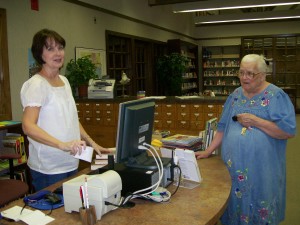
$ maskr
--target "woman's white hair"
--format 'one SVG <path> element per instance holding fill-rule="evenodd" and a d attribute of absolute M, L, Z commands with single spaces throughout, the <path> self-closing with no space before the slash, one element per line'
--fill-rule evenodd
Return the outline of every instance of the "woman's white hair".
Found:
<path fill-rule="evenodd" d="M 253 54 L 249 54 L 247 55 L 246 55 L 242 58 L 241 63 L 246 62 L 252 62 L 256 63 L 258 71 L 259 72 L 266 74 L 268 70 L 268 66 L 265 58 L 263 55 Z"/>

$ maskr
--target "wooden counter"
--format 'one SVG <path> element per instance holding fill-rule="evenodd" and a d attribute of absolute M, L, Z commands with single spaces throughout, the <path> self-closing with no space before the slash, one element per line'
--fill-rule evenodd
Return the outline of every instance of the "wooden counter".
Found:
<path fill-rule="evenodd" d="M 102 219 L 96 224 L 107 225 L 112 225 L 116 224 L 125 225 L 162 225 L 166 224 L 171 225 L 183 225 L 187 224 L 192 225 L 202 225 L 206 224 L 210 225 L 214 225 L 223 213 L 226 207 L 230 192 L 231 186 L 231 181 L 230 176 L 225 165 L 219 156 L 214 156 L 207 159 L 198 160 L 198 162 L 203 180 L 199 186 L 191 190 L 183 188 L 179 188 L 177 192 L 168 203 L 156 203 L 143 200 L 134 199 L 136 206 L 130 209 L 117 209 L 102 216 Z M 56 220 L 50 223 L 52 225 L 81 225 L 78 213 L 74 212 L 70 214 L 65 212 L 63 206 L 62 208 L 54 210 L 50 216 L 54 217 Z M 14 205 L 24 206 L 22 200 L 19 200 L 0 210 L 2 211 Z M 0 222 L 2 224 L 21 224 L 17 223 L 8 222 L 2 219 Z M 175 189 L 175 185 L 171 185 L 167 189 L 172 193 Z M 48 190 L 53 190 L 62 183 L 57 184 L 49 187 Z M 90 169 L 85 169 L 79 173 L 87 173 Z"/>

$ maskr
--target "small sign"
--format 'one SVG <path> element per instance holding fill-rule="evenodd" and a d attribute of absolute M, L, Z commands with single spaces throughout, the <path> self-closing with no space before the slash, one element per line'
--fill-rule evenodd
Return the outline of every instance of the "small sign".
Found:
<path fill-rule="evenodd" d="M 34 10 L 39 11 L 39 7 L 38 0 L 31 0 L 31 9 Z"/>

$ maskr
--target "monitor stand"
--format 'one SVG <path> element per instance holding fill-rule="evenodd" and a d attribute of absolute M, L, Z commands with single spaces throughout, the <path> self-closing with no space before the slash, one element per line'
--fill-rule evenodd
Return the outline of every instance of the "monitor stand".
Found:
<path fill-rule="evenodd" d="M 154 157 L 147 155 L 149 154 L 145 151 L 140 154 L 134 157 L 130 157 L 126 164 L 127 167 L 134 168 L 146 169 L 153 170 L 157 170 L 158 168 L 155 160 Z M 169 158 L 165 158 L 161 157 L 161 160 L 163 164 L 163 168 L 164 167 L 171 163 L 171 159 Z"/>

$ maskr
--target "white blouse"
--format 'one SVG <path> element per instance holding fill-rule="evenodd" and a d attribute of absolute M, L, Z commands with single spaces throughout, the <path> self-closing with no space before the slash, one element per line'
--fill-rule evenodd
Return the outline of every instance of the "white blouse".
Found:
<path fill-rule="evenodd" d="M 37 125 L 54 137 L 64 142 L 80 139 L 80 132 L 76 105 L 72 93 L 70 85 L 66 77 L 60 75 L 60 77 L 63 81 L 65 85 L 61 87 L 54 87 L 49 84 L 47 80 L 40 75 L 36 74 L 23 84 L 20 94 L 23 110 L 27 107 L 41 107 Z M 46 174 L 55 174 L 69 172 L 78 168 L 79 160 L 74 158 L 70 153 L 39 143 L 28 137 L 29 143 L 29 151 L 28 166 L 34 170 Z"/>

